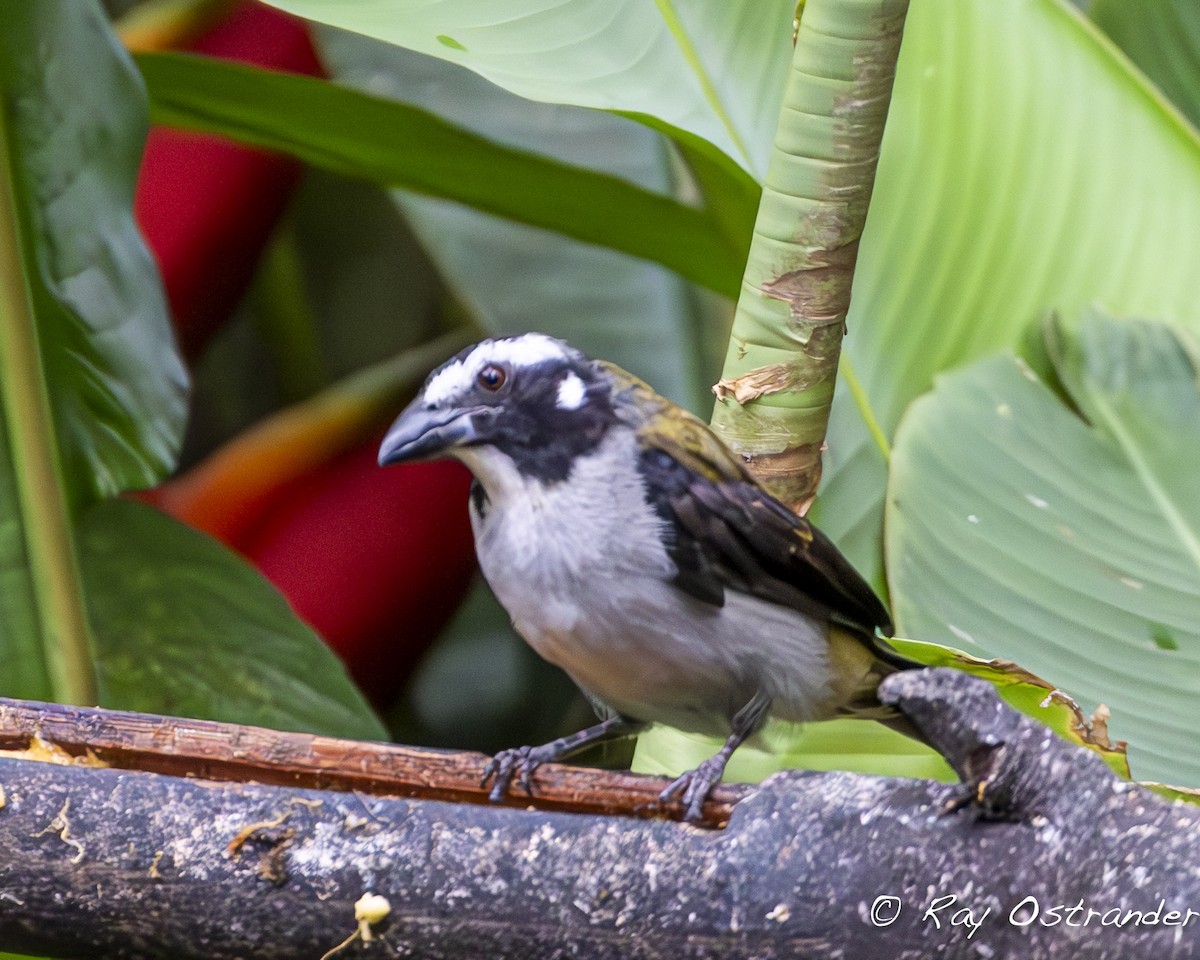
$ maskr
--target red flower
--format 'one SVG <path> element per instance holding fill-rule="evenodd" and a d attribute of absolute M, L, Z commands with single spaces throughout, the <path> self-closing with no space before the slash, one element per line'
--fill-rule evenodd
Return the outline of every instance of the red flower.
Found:
<path fill-rule="evenodd" d="M 345 384 L 269 417 L 183 475 L 142 497 L 250 557 L 342 658 L 359 684 L 379 705 L 393 699 L 413 665 L 455 611 L 473 576 L 474 558 L 465 502 L 470 478 L 460 465 L 443 463 L 381 469 L 374 464 L 382 425 L 400 407 L 395 384 Z M 136 214 L 161 270 L 184 355 L 193 360 L 241 299 L 303 171 L 296 161 L 203 135 L 154 128 L 148 142 L 136 200 Z M 256 3 L 238 3 L 186 44 L 191 51 L 315 75 L 321 70 L 302 22 Z M 176 22 L 137 33 L 131 40 L 144 48 L 147 36 L 178 35 Z"/>
<path fill-rule="evenodd" d="M 155 127 L 149 134 L 135 201 L 135 216 L 159 264 L 183 354 L 193 360 L 234 310 L 252 279 L 259 260 L 301 178 L 302 165 L 291 158 L 245 147 L 211 136 Z M 186 44 L 189 51 L 280 70 L 315 75 L 322 72 L 304 22 L 257 3 L 242 2 Z"/>

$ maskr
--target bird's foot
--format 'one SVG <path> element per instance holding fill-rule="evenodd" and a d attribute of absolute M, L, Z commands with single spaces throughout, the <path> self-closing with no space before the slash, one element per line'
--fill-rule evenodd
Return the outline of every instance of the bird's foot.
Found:
<path fill-rule="evenodd" d="M 691 823 L 703 822 L 703 805 L 712 789 L 722 778 L 728 757 L 718 754 L 701 763 L 696 769 L 682 774 L 661 792 L 659 798 L 661 803 L 666 804 L 678 799 L 683 808 L 684 819 Z"/>
<path fill-rule="evenodd" d="M 533 793 L 532 774 L 542 764 L 562 760 L 593 744 L 629 736 L 640 731 L 645 725 L 614 714 L 597 725 L 539 746 L 526 746 L 502 750 L 489 761 L 482 774 L 480 785 L 485 787 L 490 780 L 494 781 L 488 797 L 494 802 L 500 802 L 505 798 L 515 778 L 529 796 Z"/>
<path fill-rule="evenodd" d="M 493 802 L 502 802 L 509 793 L 512 784 L 515 779 L 527 795 L 533 796 L 532 774 L 541 764 L 552 761 L 559 755 L 553 748 L 556 744 L 548 744 L 539 747 L 527 746 L 506 749 L 499 752 L 488 762 L 481 776 L 480 787 L 486 786 L 490 780 L 493 784 L 488 798 Z"/>

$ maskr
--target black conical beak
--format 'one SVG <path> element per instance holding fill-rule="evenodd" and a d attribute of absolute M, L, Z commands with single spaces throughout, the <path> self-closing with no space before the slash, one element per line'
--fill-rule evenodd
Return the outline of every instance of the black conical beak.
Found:
<path fill-rule="evenodd" d="M 447 455 L 454 448 L 470 444 L 478 439 L 474 418 L 479 409 L 429 409 L 428 405 L 419 398 L 404 410 L 391 426 L 380 447 L 378 461 L 381 466 L 421 459 L 435 459 Z"/>

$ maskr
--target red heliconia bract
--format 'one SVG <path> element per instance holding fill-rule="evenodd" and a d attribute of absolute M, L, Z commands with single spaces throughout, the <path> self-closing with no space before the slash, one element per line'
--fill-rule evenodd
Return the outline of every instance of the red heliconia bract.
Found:
<path fill-rule="evenodd" d="M 416 464 L 380 469 L 376 463 L 378 440 L 374 440 L 298 480 L 273 500 L 260 525 L 239 547 L 288 598 L 296 612 L 332 644 L 371 700 L 384 704 L 394 697 L 415 663 L 461 602 L 476 566 L 466 504 L 470 479 L 465 467 L 449 462 Z"/>
<path fill-rule="evenodd" d="M 356 680 L 377 705 L 386 705 L 400 689 L 412 667 L 452 615 L 470 583 L 475 565 L 466 507 L 468 474 L 459 464 L 435 463 L 380 469 L 375 462 L 379 438 L 339 436 L 336 403 L 302 407 L 283 430 L 267 421 L 222 461 L 222 469 L 184 478 L 140 495 L 183 520 L 217 535 L 252 560 L 341 657 Z M 160 266 L 183 353 L 193 361 L 243 298 L 258 262 L 298 183 L 303 167 L 293 159 L 241 146 L 216 137 L 156 128 L 150 134 L 136 198 L 136 216 Z M 241 3 L 187 45 L 191 51 L 292 72 L 320 74 L 320 67 L 303 22 L 256 3 Z M 260 479 L 249 507 L 238 489 L 238 478 L 253 476 L 257 465 Z M 315 422 L 306 442 L 298 443 L 306 417 Z M 385 420 L 391 411 L 376 411 L 375 420 Z M 296 469 L 280 475 L 280 461 Z"/>
<path fill-rule="evenodd" d="M 262 254 L 300 180 L 303 165 L 291 158 L 247 147 L 213 136 L 156 127 L 149 134 L 135 199 L 135 216 L 160 266 L 181 349 L 189 360 L 198 357 L 210 338 L 228 318 L 247 289 Z M 303 21 L 256 3 L 242 3 L 188 45 L 188 51 L 295 73 L 318 75 L 323 73 Z"/>

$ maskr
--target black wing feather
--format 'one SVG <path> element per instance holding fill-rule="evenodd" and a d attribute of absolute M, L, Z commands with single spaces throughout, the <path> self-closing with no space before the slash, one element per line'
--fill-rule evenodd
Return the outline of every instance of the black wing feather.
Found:
<path fill-rule="evenodd" d="M 668 549 L 678 569 L 676 583 L 689 594 L 708 603 L 721 604 L 727 587 L 841 624 L 869 638 L 878 630 L 889 636 L 893 628 L 888 613 L 872 589 L 824 535 L 804 519 L 794 514 L 741 471 L 723 470 L 707 477 L 684 465 L 662 446 L 644 445 L 640 464 L 653 506 L 667 524 L 670 535 Z"/>

